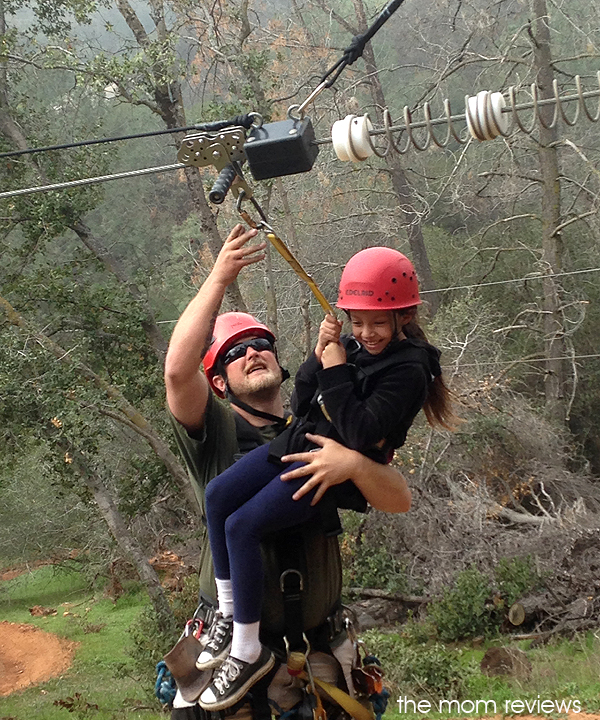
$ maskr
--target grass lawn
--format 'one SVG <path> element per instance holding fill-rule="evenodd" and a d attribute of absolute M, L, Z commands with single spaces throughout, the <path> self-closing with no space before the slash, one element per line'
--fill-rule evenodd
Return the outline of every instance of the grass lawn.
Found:
<path fill-rule="evenodd" d="M 153 694 L 150 670 L 142 680 L 137 678 L 128 649 L 132 647 L 128 630 L 146 604 L 146 593 L 134 585 L 116 602 L 95 598 L 83 578 L 77 573 L 47 566 L 0 584 L 0 619 L 15 623 L 28 623 L 78 643 L 72 667 L 60 677 L 0 699 L 0 720 L 58 720 L 92 718 L 96 720 L 162 720 L 166 717 Z M 564 717 L 560 703 L 569 703 L 572 710 L 600 714 L 600 638 L 591 632 L 571 640 L 560 640 L 532 649 L 529 642 L 518 643 L 532 665 L 531 676 L 518 678 L 488 677 L 480 672 L 479 665 L 487 647 L 509 643 L 509 636 L 503 636 L 474 649 L 470 644 L 447 646 L 431 642 L 408 642 L 398 634 L 370 631 L 364 636 L 368 646 L 383 662 L 391 695 L 385 718 L 413 720 L 420 718 L 479 717 L 484 715 L 507 714 L 515 718 L 528 714 L 527 702 L 535 715 L 557 718 Z M 56 608 L 58 615 L 49 617 L 32 617 L 28 609 L 34 605 Z M 539 700 L 553 703 L 551 711 L 537 704 Z"/>
<path fill-rule="evenodd" d="M 84 579 L 78 573 L 47 566 L 0 584 L 0 619 L 14 623 L 27 623 L 79 643 L 71 668 L 59 677 L 0 699 L 0 718 L 10 718 L 16 720 L 54 720 L 91 717 L 95 720 L 164 720 L 165 716 L 159 702 L 155 699 L 148 678 L 141 681 L 135 677 L 127 650 L 130 643 L 128 629 L 143 608 L 147 597 L 143 590 L 133 587 L 115 603 L 108 599 L 95 599 Z M 59 612 L 56 616 L 32 617 L 28 609 L 35 605 L 54 608 Z M 64 700 L 71 708 L 55 705 Z M 67 698 L 75 698 L 74 705 Z"/>
<path fill-rule="evenodd" d="M 464 679 L 461 685 L 442 694 L 445 700 L 441 700 L 442 695 L 431 691 L 431 685 L 441 678 L 445 680 L 443 657 L 437 665 L 436 657 L 427 646 L 413 648 L 418 659 L 419 654 L 426 658 L 431 655 L 430 660 L 422 663 L 423 678 L 405 682 L 396 674 L 396 681 L 389 682 L 392 692 L 386 717 L 413 720 L 417 718 L 462 718 L 501 715 L 507 715 L 516 718 L 528 714 L 551 718 L 564 718 L 568 712 L 597 714 L 600 718 L 600 639 L 590 632 L 570 640 L 560 639 L 538 648 L 531 648 L 530 640 L 511 644 L 509 636 L 503 636 L 477 649 L 467 645 L 448 647 L 447 664 L 456 670 L 450 674 L 457 676 L 464 669 Z M 487 647 L 512 645 L 524 651 L 532 667 L 529 677 L 486 676 L 478 669 Z M 392 677 L 401 663 L 400 658 L 395 664 L 392 656 L 384 663 Z M 375 641 L 372 649 L 377 653 Z"/>

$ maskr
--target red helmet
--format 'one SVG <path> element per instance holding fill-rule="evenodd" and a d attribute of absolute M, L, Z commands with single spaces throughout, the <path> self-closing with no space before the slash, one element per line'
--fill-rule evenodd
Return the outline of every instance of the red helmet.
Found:
<path fill-rule="evenodd" d="M 354 255 L 345 266 L 340 282 L 337 307 L 346 310 L 392 310 L 406 308 L 421 304 L 416 273 L 411 261 L 403 254 L 393 249 L 385 247 L 372 247 L 363 250 Z"/>
<path fill-rule="evenodd" d="M 225 397 L 224 393 L 215 387 L 212 380 L 217 373 L 216 366 L 220 357 L 241 338 L 250 335 L 268 338 L 272 343 L 276 342 L 274 336 L 267 326 L 261 323 L 249 314 L 240 312 L 228 312 L 218 316 L 215 323 L 211 345 L 203 360 L 204 370 L 209 383 L 216 394 L 220 397 Z"/>

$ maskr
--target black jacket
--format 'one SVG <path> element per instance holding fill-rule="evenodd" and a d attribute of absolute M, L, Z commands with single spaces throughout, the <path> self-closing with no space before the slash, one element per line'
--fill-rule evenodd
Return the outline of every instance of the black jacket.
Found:
<path fill-rule="evenodd" d="M 371 355 L 351 336 L 342 336 L 341 340 L 347 352 L 347 364 L 324 369 L 313 354 L 300 367 L 296 376 L 291 405 L 297 420 L 271 444 L 271 458 L 276 459 L 287 453 L 306 451 L 315 447 L 304 438 L 307 431 L 330 437 L 382 464 L 390 462 L 394 450 L 404 444 L 408 430 L 426 399 L 429 385 L 441 372 L 438 349 L 422 340 L 410 339 L 392 341 L 381 354 Z M 332 489 L 339 498 L 349 490 L 346 483 Z M 338 503 L 338 508 L 349 506 Z"/>

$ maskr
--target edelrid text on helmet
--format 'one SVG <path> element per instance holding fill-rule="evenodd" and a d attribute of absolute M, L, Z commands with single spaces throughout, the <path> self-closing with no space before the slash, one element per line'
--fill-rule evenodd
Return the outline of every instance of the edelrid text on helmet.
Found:
<path fill-rule="evenodd" d="M 346 310 L 393 310 L 411 307 L 422 303 L 419 296 L 417 276 L 414 267 L 409 259 L 397 250 L 385 247 L 372 247 L 361 251 L 353 256 L 345 266 L 340 282 L 337 307 Z"/>
<path fill-rule="evenodd" d="M 220 397 L 225 397 L 224 393 L 215 386 L 213 380 L 217 372 L 218 361 L 232 345 L 244 337 L 251 335 L 268 338 L 274 344 L 275 337 L 268 327 L 249 314 L 240 312 L 229 312 L 218 316 L 215 322 L 212 341 L 208 351 L 205 356 L 203 362 L 205 373 L 209 383 L 214 392 Z"/>

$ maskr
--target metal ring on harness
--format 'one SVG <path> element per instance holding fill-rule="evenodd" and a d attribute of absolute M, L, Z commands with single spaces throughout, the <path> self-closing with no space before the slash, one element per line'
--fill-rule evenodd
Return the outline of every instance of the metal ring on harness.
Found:
<path fill-rule="evenodd" d="M 302 633 L 302 637 L 304 641 L 306 648 L 305 655 L 306 659 L 311 651 L 311 646 L 306 633 Z M 286 652 L 286 656 L 290 656 L 290 647 L 288 638 L 285 635 L 283 638 L 285 646 Z"/>
<path fill-rule="evenodd" d="M 288 569 L 281 573 L 280 578 L 280 588 L 283 593 L 285 589 L 284 585 L 285 583 L 285 578 L 290 574 L 296 574 L 298 577 L 300 582 L 299 586 L 299 590 L 302 591 L 303 589 L 303 577 L 302 573 L 298 570 L 291 568 L 293 569 Z"/>

